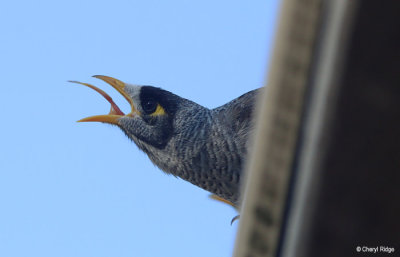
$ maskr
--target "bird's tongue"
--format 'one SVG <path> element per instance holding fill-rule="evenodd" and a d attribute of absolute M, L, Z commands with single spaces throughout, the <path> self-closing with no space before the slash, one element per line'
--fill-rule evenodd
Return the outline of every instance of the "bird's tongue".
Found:
<path fill-rule="evenodd" d="M 120 109 L 109 95 L 104 91 L 94 86 L 90 87 L 102 95 L 111 105 L 111 106 L 109 114 L 124 115 L 126 115 Z"/>
<path fill-rule="evenodd" d="M 94 90 L 104 97 L 111 105 L 109 115 L 120 115 L 124 116 L 125 115 L 115 103 L 111 97 L 104 91 L 90 84 L 76 81 L 71 81 L 69 82 L 81 84 L 93 89 Z"/>
<path fill-rule="evenodd" d="M 119 115 L 123 116 L 125 115 L 118 107 L 115 103 L 111 102 L 109 103 L 111 103 L 111 107 L 110 110 L 109 115 Z"/>

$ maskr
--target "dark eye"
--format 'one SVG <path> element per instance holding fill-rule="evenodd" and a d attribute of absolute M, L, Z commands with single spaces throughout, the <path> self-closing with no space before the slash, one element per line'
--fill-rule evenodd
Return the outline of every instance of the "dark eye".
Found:
<path fill-rule="evenodd" d="M 147 100 L 142 103 L 142 107 L 143 111 L 147 114 L 151 114 L 152 113 L 156 110 L 157 104 L 158 103 L 154 100 L 152 99 L 148 99 L 150 100 Z"/>

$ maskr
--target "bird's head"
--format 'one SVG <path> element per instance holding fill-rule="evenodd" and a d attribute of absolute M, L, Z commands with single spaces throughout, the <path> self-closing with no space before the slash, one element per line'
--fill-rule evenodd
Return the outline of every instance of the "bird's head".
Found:
<path fill-rule="evenodd" d="M 176 131 L 173 130 L 176 126 L 177 116 L 182 117 L 182 110 L 187 110 L 192 108 L 185 108 L 185 106 L 193 106 L 193 103 L 172 93 L 162 89 L 150 86 L 141 86 L 128 84 L 114 78 L 106 76 L 96 75 L 95 77 L 108 83 L 120 93 L 130 104 L 130 112 L 126 114 L 122 112 L 109 95 L 102 90 L 90 84 L 73 81 L 70 82 L 81 84 L 90 87 L 102 95 L 111 105 L 111 109 L 108 114 L 92 116 L 79 120 L 79 122 L 102 122 L 116 125 L 122 129 L 126 134 L 130 138 L 143 150 L 148 152 L 150 147 L 159 149 L 165 147 Z"/>

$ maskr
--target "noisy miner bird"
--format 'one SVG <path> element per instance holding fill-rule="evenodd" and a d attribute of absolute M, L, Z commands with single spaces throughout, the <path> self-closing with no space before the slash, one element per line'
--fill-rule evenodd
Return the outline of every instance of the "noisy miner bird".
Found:
<path fill-rule="evenodd" d="M 215 109 L 209 109 L 189 100 L 157 87 L 132 85 L 108 76 L 97 75 L 93 77 L 105 81 L 117 90 L 129 103 L 131 107 L 130 113 L 126 114 L 117 106 L 109 95 L 100 89 L 90 84 L 72 81 L 89 87 L 101 94 L 111 105 L 110 114 L 87 117 L 78 122 L 103 122 L 118 126 L 139 148 L 145 152 L 153 163 L 165 172 L 181 178 L 212 193 L 212 198 L 225 202 L 237 208 L 239 204 L 239 189 L 245 160 L 249 147 L 249 135 L 253 132 L 254 123 L 252 119 L 254 111 L 256 97 L 260 89 L 253 90 Z"/>

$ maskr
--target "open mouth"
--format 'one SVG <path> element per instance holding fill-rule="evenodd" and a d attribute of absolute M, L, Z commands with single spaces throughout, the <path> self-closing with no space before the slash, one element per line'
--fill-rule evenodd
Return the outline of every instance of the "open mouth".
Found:
<path fill-rule="evenodd" d="M 109 84 L 119 92 L 129 103 L 131 107 L 131 112 L 128 114 L 126 114 L 120 110 L 113 100 L 107 93 L 100 89 L 90 84 L 76 81 L 69 81 L 69 82 L 83 85 L 88 87 L 94 90 L 104 97 L 111 105 L 110 112 L 105 115 L 101 115 L 91 116 L 80 120 L 77 122 L 104 122 L 114 124 L 118 124 L 118 120 L 122 117 L 127 116 L 133 116 L 137 112 L 134 106 L 133 100 L 131 98 L 125 91 L 125 83 L 117 79 L 111 77 L 100 75 L 96 75 L 92 77 L 94 77 L 102 80 Z"/>

